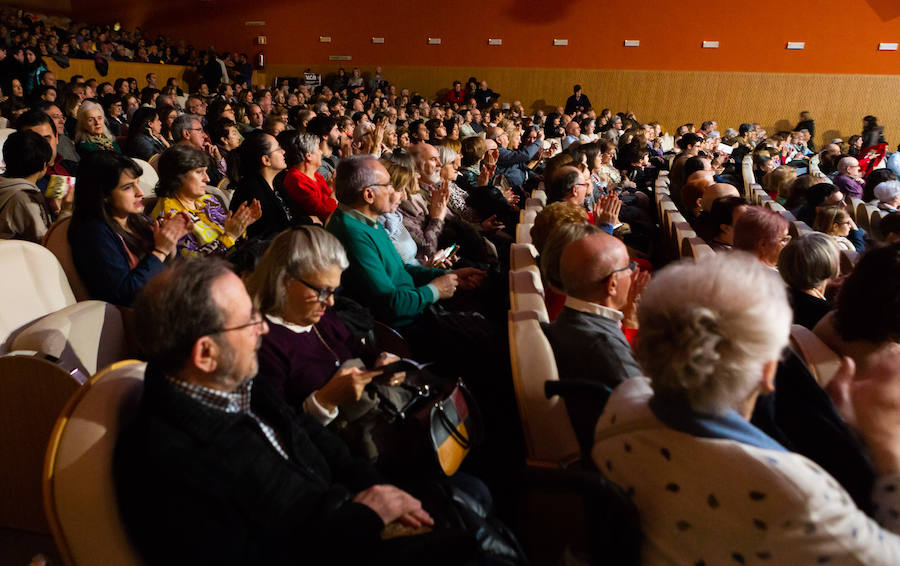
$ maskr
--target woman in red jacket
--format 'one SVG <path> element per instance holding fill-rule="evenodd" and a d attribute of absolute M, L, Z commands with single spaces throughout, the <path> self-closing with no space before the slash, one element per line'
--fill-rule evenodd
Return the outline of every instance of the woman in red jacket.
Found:
<path fill-rule="evenodd" d="M 304 133 L 299 133 L 292 138 L 286 149 L 286 161 L 289 169 L 284 180 L 284 187 L 296 210 L 300 214 L 319 219 L 324 224 L 337 205 L 331 189 L 327 184 L 325 178 L 316 171 L 322 163 L 322 153 L 319 145 L 320 139 L 315 135 Z"/>

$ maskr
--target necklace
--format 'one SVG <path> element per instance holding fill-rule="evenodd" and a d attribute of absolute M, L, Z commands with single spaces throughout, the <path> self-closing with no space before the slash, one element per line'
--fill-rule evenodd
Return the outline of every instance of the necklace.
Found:
<path fill-rule="evenodd" d="M 320 333 L 317 328 L 315 324 L 313 324 L 312 327 L 319 340 L 332 355 L 335 359 L 334 363 L 335 367 L 340 367 L 340 358 L 334 350 L 329 346 Z"/>

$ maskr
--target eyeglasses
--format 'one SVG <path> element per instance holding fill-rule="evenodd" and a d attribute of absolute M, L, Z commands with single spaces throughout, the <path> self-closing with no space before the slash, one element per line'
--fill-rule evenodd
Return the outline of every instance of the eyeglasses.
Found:
<path fill-rule="evenodd" d="M 582 186 L 587 187 L 591 186 L 591 183 L 587 182 L 583 182 L 579 183 L 575 183 L 574 186 Z"/>
<path fill-rule="evenodd" d="M 619 272 L 626 271 L 626 270 L 632 272 L 637 268 L 637 262 L 632 260 L 624 267 L 616 269 L 609 273 L 604 279 L 604 280 Z"/>
<path fill-rule="evenodd" d="M 254 310 L 251 316 L 251 321 L 247 323 L 233 327 L 229 327 L 218 330 L 214 332 L 209 333 L 210 335 L 222 333 L 232 331 L 239 330 L 250 327 L 254 326 L 259 325 L 264 322 L 264 319 L 259 311 Z"/>
<path fill-rule="evenodd" d="M 392 182 L 388 181 L 390 182 L 382 183 L 376 183 L 366 186 L 369 187 L 393 187 Z"/>
<path fill-rule="evenodd" d="M 339 290 L 339 287 L 334 289 L 328 288 L 320 288 L 309 283 L 297 277 L 293 278 L 317 293 L 316 302 L 325 303 Z"/>

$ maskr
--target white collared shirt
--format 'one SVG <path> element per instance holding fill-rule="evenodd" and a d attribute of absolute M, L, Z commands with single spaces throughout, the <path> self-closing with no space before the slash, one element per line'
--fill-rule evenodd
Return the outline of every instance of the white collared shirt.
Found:
<path fill-rule="evenodd" d="M 623 313 L 615 309 L 609 308 L 599 304 L 579 299 L 571 296 L 566 297 L 565 306 L 577 311 L 598 315 L 605 318 L 610 319 L 620 324 L 624 318 Z"/>

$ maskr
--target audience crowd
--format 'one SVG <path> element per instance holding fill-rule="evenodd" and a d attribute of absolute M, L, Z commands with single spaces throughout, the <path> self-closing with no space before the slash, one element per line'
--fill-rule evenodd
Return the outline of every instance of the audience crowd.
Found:
<path fill-rule="evenodd" d="M 2 146 L 5 169 L 0 180 L 0 238 L 40 242 L 53 222 L 68 219 L 72 260 L 91 297 L 135 310 L 136 330 L 148 366 L 141 412 L 119 442 L 115 473 L 123 518 L 137 548 L 151 562 L 256 563 L 295 560 L 390 563 L 521 564 L 526 558 L 504 521 L 514 522 L 508 478 L 522 463 L 523 449 L 506 339 L 509 257 L 527 201 L 541 192 L 547 197 L 531 228 L 549 319 L 543 326 L 562 379 L 594 392 L 565 398 L 584 464 L 613 482 L 640 516 L 645 564 L 787 563 L 896 564 L 900 561 L 900 358 L 897 349 L 900 294 L 891 274 L 900 269 L 900 158 L 889 152 L 876 117 L 865 116 L 859 135 L 814 147 L 814 117 L 802 111 L 795 130 L 769 133 L 750 121 L 723 130 L 713 117 L 666 132 L 660 123 L 595 107 L 579 84 L 559 107 L 530 113 L 474 77 L 454 82 L 443 95 L 431 98 L 396 85 L 380 71 L 341 70 L 315 84 L 251 85 L 248 58 L 108 26 L 56 25 L 4 8 L 0 12 L 0 114 L 14 130 Z M 422 445 L 392 462 L 377 417 L 388 397 L 414 403 L 425 387 L 448 393 L 461 377 L 482 415 L 483 441 L 452 477 L 426 472 Z M 58 79 L 42 61 L 66 67 L 70 58 L 178 64 L 196 66 L 198 79 L 188 93 L 156 76 Z M 675 262 L 662 236 L 655 186 L 666 175 L 672 203 L 715 253 L 696 262 Z M 820 384 L 787 341 L 791 323 L 810 329 L 843 359 L 831 382 Z M 480 528 L 450 520 L 462 500 Z M 744 186 L 757 182 L 766 206 L 753 205 Z M 881 221 L 857 222 L 866 202 Z"/>

